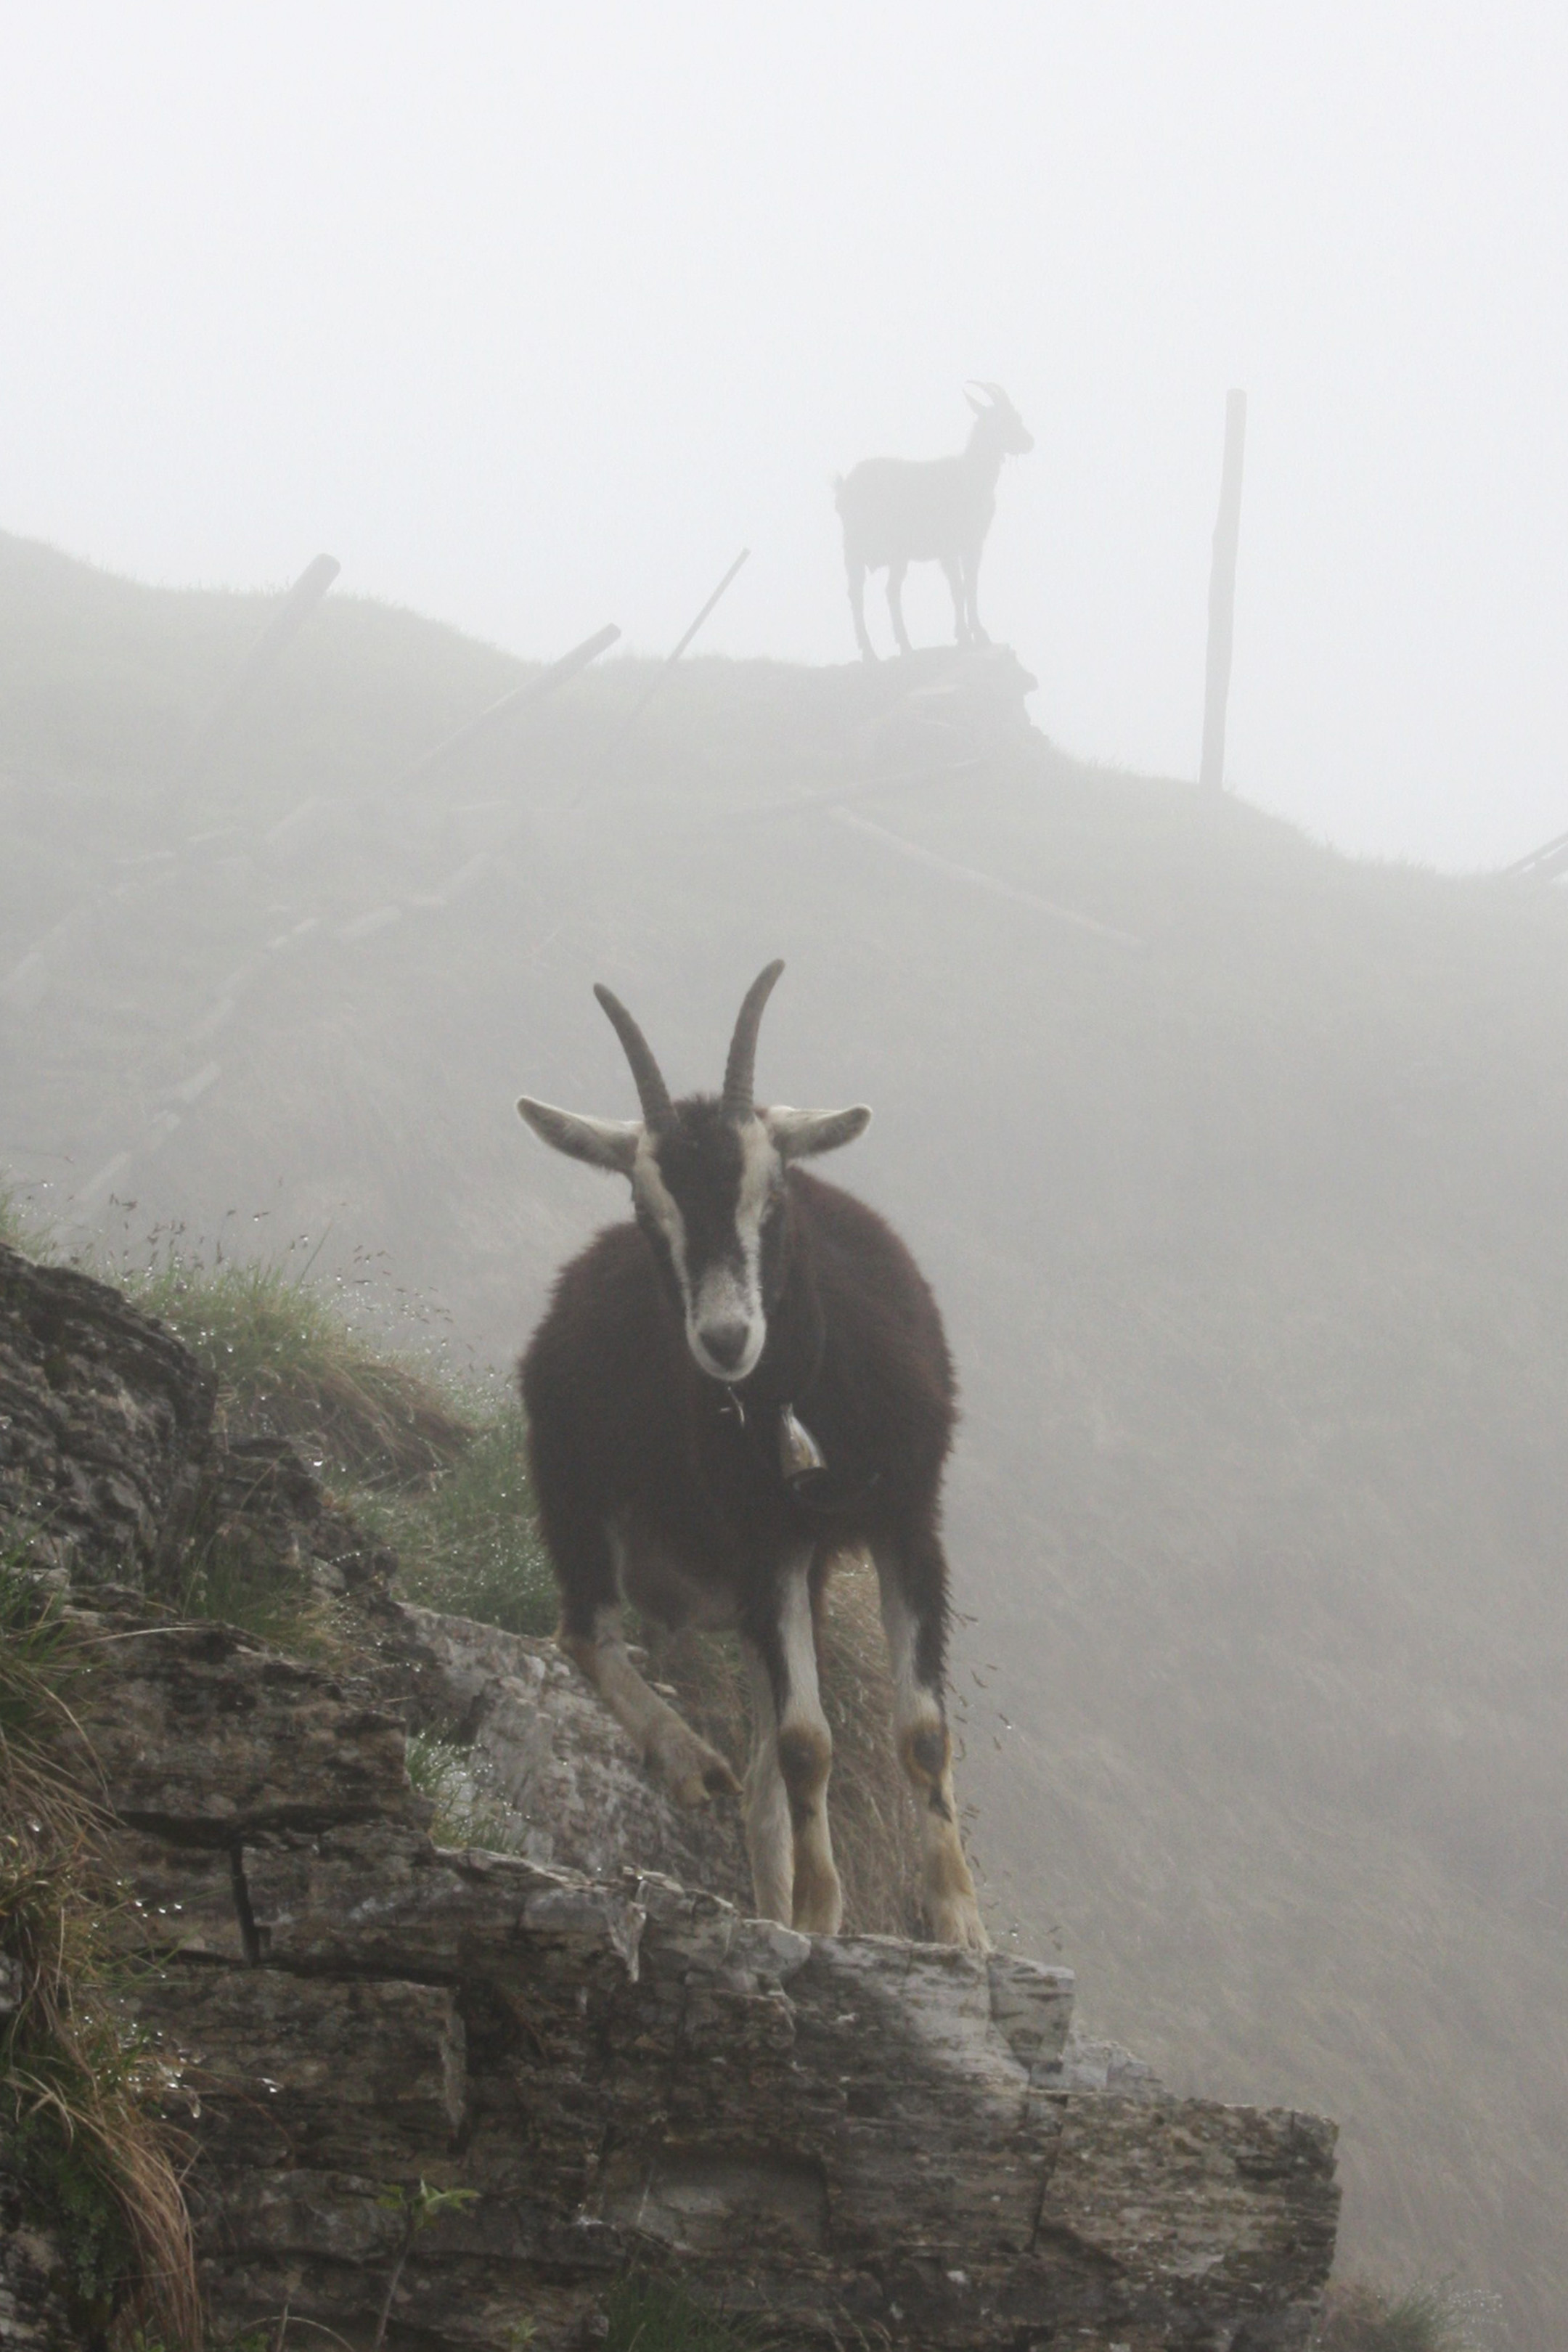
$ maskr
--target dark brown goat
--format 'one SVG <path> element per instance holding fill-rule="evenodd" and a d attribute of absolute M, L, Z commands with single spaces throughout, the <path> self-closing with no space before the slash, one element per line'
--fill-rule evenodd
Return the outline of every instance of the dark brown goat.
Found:
<path fill-rule="evenodd" d="M 848 1194 L 791 1164 L 853 1140 L 871 1113 L 755 1108 L 752 1080 L 760 1016 L 783 964 L 771 964 L 750 989 L 731 1041 L 722 1096 L 672 1100 L 640 1029 L 608 990 L 595 991 L 620 1037 L 639 1089 L 640 1121 L 592 1120 L 525 1097 L 519 1111 L 552 1148 L 630 1178 L 637 1221 L 607 1227 L 564 1270 L 520 1367 L 537 1497 L 562 1595 L 561 1641 L 683 1804 L 737 1791 L 730 1766 L 646 1683 L 622 1640 L 623 1599 L 661 1622 L 739 1630 L 752 1696 L 753 1745 L 743 1791 L 746 1835 L 759 1913 L 811 1932 L 837 1933 L 843 1908 L 825 1807 L 833 1747 L 818 1689 L 818 1622 L 834 1559 L 864 1548 L 875 1561 L 893 1669 L 897 1747 L 921 1803 L 927 1927 L 937 1940 L 984 1948 L 985 1939 L 958 1830 L 943 1696 L 949 1597 L 939 1524 L 941 1479 L 954 1422 L 953 1377 L 936 1304 L 910 1255 L 885 1221 Z"/>

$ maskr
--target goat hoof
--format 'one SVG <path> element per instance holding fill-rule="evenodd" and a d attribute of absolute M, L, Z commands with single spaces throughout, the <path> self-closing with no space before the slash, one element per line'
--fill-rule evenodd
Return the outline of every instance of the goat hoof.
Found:
<path fill-rule="evenodd" d="M 740 1784 L 726 1759 L 715 1749 L 693 1737 L 661 1751 L 656 1759 L 675 1801 L 684 1809 L 697 1810 L 706 1806 L 717 1798 L 740 1796 Z"/>
<path fill-rule="evenodd" d="M 723 1797 L 739 1798 L 742 1793 L 740 1783 L 729 1764 L 721 1757 L 716 1756 L 702 1770 L 702 1784 L 707 1798 Z"/>
<path fill-rule="evenodd" d="M 992 1948 L 973 1895 L 943 1897 L 931 1904 L 929 1924 L 931 1939 L 938 1943 L 984 1953 Z"/>

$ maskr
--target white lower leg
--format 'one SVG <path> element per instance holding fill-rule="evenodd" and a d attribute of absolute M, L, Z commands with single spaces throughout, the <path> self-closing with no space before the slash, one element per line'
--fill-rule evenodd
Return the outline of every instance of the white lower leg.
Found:
<path fill-rule="evenodd" d="M 899 1755 L 913 1788 L 921 1822 L 923 1904 L 929 1933 L 935 1941 L 983 1950 L 989 1948 L 971 1874 L 963 1850 L 952 1778 L 951 1742 L 939 1694 L 920 1679 L 917 1660 L 917 1625 L 894 1573 L 879 1560 L 880 1600 L 894 1681 L 895 1735 Z"/>
<path fill-rule="evenodd" d="M 752 1747 L 743 1790 L 745 1833 L 757 1916 L 793 1925 L 794 1856 L 788 1796 L 779 1766 L 776 1716 L 772 1685 L 764 1659 L 751 1643 L 742 1642 L 752 1705 Z"/>
<path fill-rule="evenodd" d="M 832 1761 L 832 1737 L 820 1699 L 807 1560 L 788 1571 L 782 1585 L 779 1633 L 787 1687 L 776 1739 L 779 1767 L 787 1794 L 793 1846 L 793 1925 L 806 1933 L 837 1934 L 843 1920 L 842 1891 L 833 1856 L 826 1809 L 826 1793 Z"/>
<path fill-rule="evenodd" d="M 689 1807 L 705 1805 L 716 1795 L 738 1793 L 733 1771 L 721 1754 L 700 1738 L 648 1685 L 629 1656 L 622 1635 L 619 1608 L 605 1607 L 595 1613 L 592 1638 L 573 1637 L 563 1627 L 557 1641 L 586 1675 L 613 1715 L 634 1739 L 646 1760 L 657 1767 L 679 1803 Z"/>

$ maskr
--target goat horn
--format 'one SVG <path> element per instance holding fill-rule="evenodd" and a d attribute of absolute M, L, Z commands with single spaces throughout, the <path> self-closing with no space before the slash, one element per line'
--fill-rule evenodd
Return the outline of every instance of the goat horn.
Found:
<path fill-rule="evenodd" d="M 754 1062 L 758 1033 L 763 1012 L 773 989 L 784 967 L 782 960 L 776 960 L 765 967 L 750 987 L 739 1013 L 728 1055 L 721 1106 L 723 1117 L 732 1124 L 742 1124 L 753 1116 Z"/>
<path fill-rule="evenodd" d="M 635 1019 L 608 988 L 596 982 L 594 992 L 616 1032 L 631 1068 L 646 1125 L 651 1132 L 663 1132 L 674 1124 L 674 1110 L 669 1093 L 650 1047 Z"/>
<path fill-rule="evenodd" d="M 996 385 L 986 383 L 979 380 L 968 380 L 965 389 L 982 391 L 994 402 L 999 390 Z"/>

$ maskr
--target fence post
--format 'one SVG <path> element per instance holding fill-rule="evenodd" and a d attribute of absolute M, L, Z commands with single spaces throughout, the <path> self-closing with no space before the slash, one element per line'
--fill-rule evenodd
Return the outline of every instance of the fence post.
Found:
<path fill-rule="evenodd" d="M 232 677 L 222 689 L 195 731 L 175 773 L 172 796 L 176 801 L 182 787 L 194 781 L 220 744 L 250 698 L 268 676 L 338 577 L 341 567 L 335 557 L 319 554 L 279 601 Z"/>
<path fill-rule="evenodd" d="M 546 698 L 588 666 L 622 635 L 619 626 L 612 624 L 600 629 L 533 678 L 500 698 L 422 755 L 397 776 L 391 789 L 400 792 L 423 780 L 458 752 L 489 734 L 518 712 Z"/>
<path fill-rule="evenodd" d="M 610 738 L 611 744 L 617 744 L 630 730 L 668 679 L 671 673 L 747 561 L 750 553 L 749 548 L 743 548 L 676 645 Z"/>
<path fill-rule="evenodd" d="M 1227 394 L 1224 456 L 1219 509 L 1214 532 L 1210 585 L 1204 728 L 1200 773 L 1200 786 L 1217 792 L 1224 789 L 1226 709 L 1231 670 L 1236 580 L 1246 424 L 1247 402 L 1245 391 L 1233 389 Z"/>

